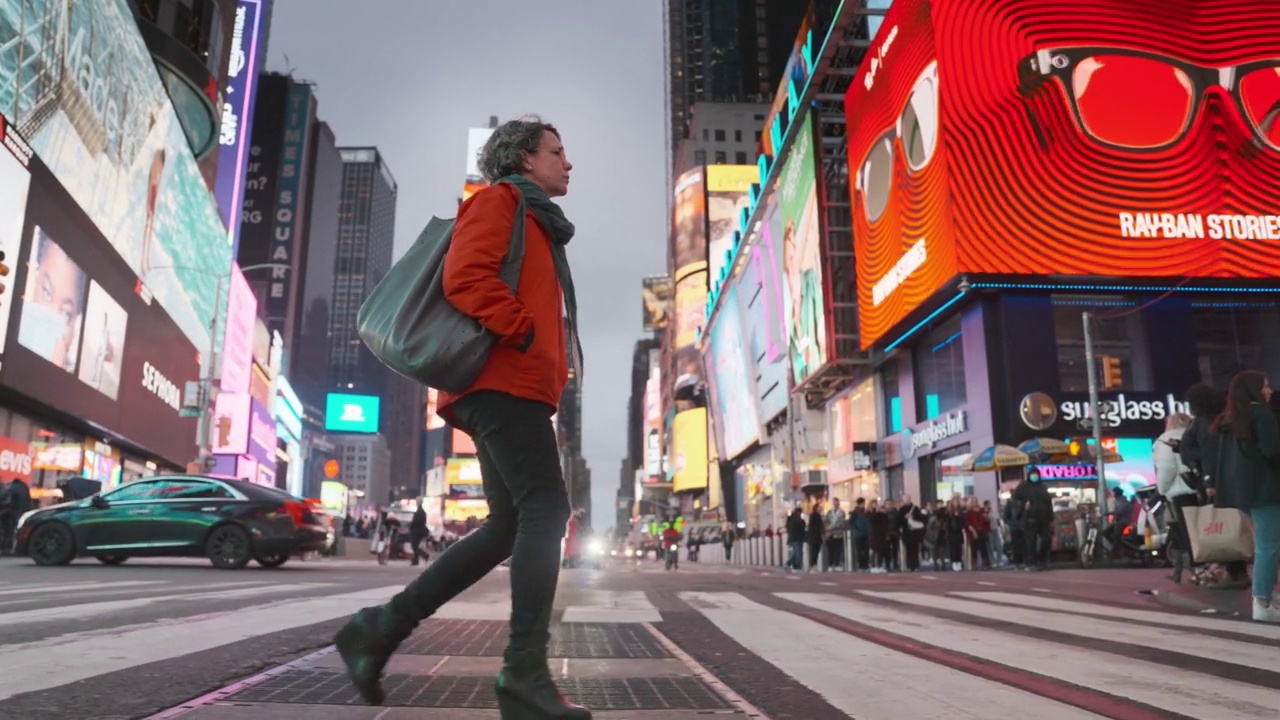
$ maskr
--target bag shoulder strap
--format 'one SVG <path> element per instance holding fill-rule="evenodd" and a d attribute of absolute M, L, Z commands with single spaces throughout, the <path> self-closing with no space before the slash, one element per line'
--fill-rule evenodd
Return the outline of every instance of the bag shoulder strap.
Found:
<path fill-rule="evenodd" d="M 513 183 L 504 183 L 515 189 L 517 201 L 512 231 L 509 243 L 509 247 L 500 270 L 499 275 L 511 290 L 512 295 L 516 294 L 521 274 L 525 252 L 526 226 L 526 203 L 522 192 Z"/>

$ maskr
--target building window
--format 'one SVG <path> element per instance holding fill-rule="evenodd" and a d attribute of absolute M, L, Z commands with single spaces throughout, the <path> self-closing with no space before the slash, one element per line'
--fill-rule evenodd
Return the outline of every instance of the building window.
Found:
<path fill-rule="evenodd" d="M 914 351 L 914 360 L 917 420 L 923 422 L 966 403 L 965 369 L 960 316 L 954 315 L 924 336 Z"/>
<path fill-rule="evenodd" d="M 1262 370 L 1273 379 L 1273 384 L 1280 381 L 1280 349 L 1275 340 L 1280 337 L 1280 312 L 1274 304 L 1260 303 L 1252 306 L 1246 303 L 1225 307 L 1218 303 L 1194 303 L 1192 307 L 1193 327 L 1201 381 L 1225 390 L 1233 376 L 1243 370 Z"/>
<path fill-rule="evenodd" d="M 743 141 L 743 134 L 741 129 L 734 129 L 734 141 L 740 143 Z"/>
<path fill-rule="evenodd" d="M 754 136 L 756 143 L 761 142 L 763 133 L 760 129 L 754 132 Z"/>
<path fill-rule="evenodd" d="M 697 150 L 694 154 L 694 165 L 702 165 L 706 164 L 707 160 L 707 154 L 705 150 Z"/>
<path fill-rule="evenodd" d="M 726 142 L 726 133 L 724 129 L 716 129 L 714 132 L 715 142 Z"/>
<path fill-rule="evenodd" d="M 703 141 L 710 141 L 710 129 L 704 128 L 702 131 L 702 137 Z"/>
<path fill-rule="evenodd" d="M 1153 390 L 1145 330 L 1141 313 L 1132 311 L 1139 305 L 1134 299 L 1117 296 L 1076 296 L 1059 295 L 1052 297 L 1055 332 L 1061 389 L 1065 392 L 1089 392 L 1082 314 L 1087 311 L 1093 315 L 1094 353 L 1101 359 L 1114 358 L 1119 364 L 1119 382 L 1106 389 L 1146 391 Z"/>
<path fill-rule="evenodd" d="M 715 164 L 727 164 L 727 153 L 724 151 L 715 151 Z"/>
<path fill-rule="evenodd" d="M 746 152 L 742 151 L 737 151 L 735 155 L 735 160 L 736 164 L 740 165 L 744 165 L 748 164 L 748 157 Z"/>
<path fill-rule="evenodd" d="M 879 383 L 884 404 L 883 411 L 886 428 L 886 434 L 893 434 L 901 431 L 904 427 L 900 395 L 898 359 L 887 362 L 878 372 Z"/>

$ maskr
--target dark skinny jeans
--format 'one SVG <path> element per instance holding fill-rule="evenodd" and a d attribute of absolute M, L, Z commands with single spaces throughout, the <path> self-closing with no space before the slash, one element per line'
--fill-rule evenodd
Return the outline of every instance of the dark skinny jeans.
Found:
<path fill-rule="evenodd" d="M 484 525 L 454 543 L 389 603 L 393 615 L 414 625 L 426 618 L 510 557 L 512 597 L 509 650 L 544 650 L 549 640 L 549 627 L 560 567 L 560 542 L 565 535 L 570 509 L 551 418 L 557 409 L 552 406 L 499 392 L 483 391 L 463 397 L 451 406 L 457 426 L 473 436 L 490 513 Z"/>

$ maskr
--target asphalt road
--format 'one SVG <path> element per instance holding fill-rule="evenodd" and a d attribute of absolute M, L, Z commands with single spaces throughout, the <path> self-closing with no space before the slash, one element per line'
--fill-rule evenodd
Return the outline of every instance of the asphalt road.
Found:
<path fill-rule="evenodd" d="M 563 687 L 576 677 L 635 686 L 637 678 L 675 678 L 686 685 L 650 683 L 656 700 L 629 695 L 639 705 L 685 707 L 699 687 L 724 711 L 770 718 L 975 718 L 1039 716 L 1045 718 L 1272 718 L 1280 704 L 1280 628 L 1169 608 L 1148 590 L 1168 587 L 1160 571 L 1092 571 L 790 575 L 776 571 L 686 564 L 673 574 L 654 563 L 565 572 L 557 602 L 556 622 L 600 632 L 626 629 L 674 646 L 666 657 L 566 660 L 556 666 Z M 83 561 L 64 568 L 38 568 L 23 560 L 0 558 L 0 719 L 145 718 L 206 695 L 205 699 L 168 716 L 193 720 L 312 717 L 326 705 L 345 703 L 334 657 L 323 652 L 336 628 L 357 608 L 387 599 L 416 573 L 406 563 L 381 566 L 362 560 L 314 561 L 271 570 L 216 571 L 202 561 L 132 561 L 118 568 Z M 409 678 L 492 676 L 509 605 L 507 573 L 499 570 L 423 626 L 441 634 L 485 636 L 469 650 L 424 650 L 429 659 L 399 656 L 388 670 Z M 492 711 L 416 709 L 397 716 L 353 705 L 322 717 L 494 718 Z M 266 680 L 237 696 L 218 690 L 261 673 L 288 671 L 296 692 L 289 696 Z M 632 708 L 597 718 L 694 718 L 687 712 L 648 713 Z M 309 693 L 298 678 L 330 681 L 326 694 Z M 428 694 L 421 693 L 395 702 L 422 707 Z M 584 679 L 569 692 L 588 693 L 593 687 Z M 617 694 L 591 696 L 622 703 Z"/>

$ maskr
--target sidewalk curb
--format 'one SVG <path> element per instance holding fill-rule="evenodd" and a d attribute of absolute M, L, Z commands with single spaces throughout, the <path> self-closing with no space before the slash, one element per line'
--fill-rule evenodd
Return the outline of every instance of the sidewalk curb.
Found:
<path fill-rule="evenodd" d="M 170 720 L 191 712 L 199 708 L 214 704 L 236 693 L 266 681 L 278 675 L 308 664 L 317 659 L 336 652 L 336 646 L 331 645 L 320 650 L 309 653 L 290 662 L 237 681 L 206 694 L 169 709 L 147 717 L 145 720 Z"/>

